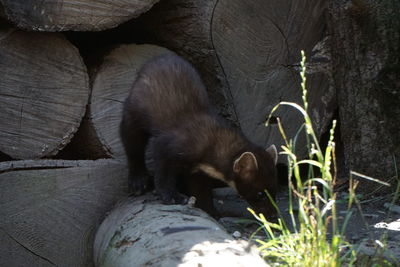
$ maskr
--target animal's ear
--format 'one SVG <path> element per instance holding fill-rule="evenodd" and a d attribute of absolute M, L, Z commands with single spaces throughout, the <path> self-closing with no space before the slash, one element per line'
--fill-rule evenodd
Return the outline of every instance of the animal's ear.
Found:
<path fill-rule="evenodd" d="M 233 170 L 235 173 L 239 174 L 239 175 L 252 170 L 256 170 L 258 169 L 258 165 L 257 160 L 255 156 L 252 152 L 243 152 L 245 153 L 241 154 L 239 158 L 238 158 L 234 161 Z"/>
<path fill-rule="evenodd" d="M 277 163 L 278 159 L 278 155 L 277 150 L 275 146 L 276 145 L 272 145 L 266 149 L 266 151 L 272 158 L 275 166 Z"/>

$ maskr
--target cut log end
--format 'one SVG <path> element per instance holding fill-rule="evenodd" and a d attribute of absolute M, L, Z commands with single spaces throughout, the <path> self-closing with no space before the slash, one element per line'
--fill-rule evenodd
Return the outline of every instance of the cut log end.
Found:
<path fill-rule="evenodd" d="M 80 31 L 99 31 L 115 27 L 124 22 L 136 17 L 150 9 L 159 0 L 135 0 L 131 1 L 115 0 L 114 1 L 108 0 L 94 1 L 96 0 L 82 1 L 62 0 L 42 1 L 38 2 L 33 0 L 1 0 L 4 7 L 4 16 L 21 28 L 29 30 L 44 31 L 65 31 L 69 30 Z"/>
<path fill-rule="evenodd" d="M 31 160 L 0 163 L 0 257 L 0 266 L 91 266 L 94 229 L 101 221 L 104 215 L 109 211 L 116 201 L 127 195 L 127 171 L 125 165 L 113 160 L 85 161 Z"/>
<path fill-rule="evenodd" d="M 312 53 L 313 47 L 324 37 L 326 25 L 324 20 L 325 0 L 303 1 L 273 1 L 255 0 L 251 1 L 231 0 L 208 1 L 204 0 L 171 0 L 161 2 L 143 16 L 143 28 L 152 33 L 163 45 L 178 52 L 193 63 L 202 75 L 211 99 L 223 114 L 233 113 L 244 133 L 251 141 L 264 146 L 274 143 L 279 148 L 284 142 L 277 127 L 267 128 L 263 125 L 272 108 L 281 101 L 291 101 L 302 104 L 300 78 L 296 68 L 300 61 L 300 50 L 305 50 L 309 57 Z M 308 80 L 309 103 L 312 119 L 317 118 L 317 130 L 324 130 L 330 122 L 335 108 L 335 93 L 327 76 L 322 73 L 314 73 Z M 286 110 L 276 115 L 282 117 L 287 137 L 293 139 L 302 123 L 302 118 L 295 112 Z M 307 156 L 305 137 L 297 143 L 299 157 Z M 319 136 L 324 131 L 318 131 Z"/>
<path fill-rule="evenodd" d="M 89 94 L 89 88 L 87 70 L 78 50 L 61 35 L 56 34 L 24 32 L 10 28 L 1 28 L 0 33 L 0 141 L 0 151 L 15 159 L 31 159 L 54 155 L 68 143 L 78 128 L 85 111 Z"/>
<path fill-rule="evenodd" d="M 119 125 L 122 118 L 122 112 L 123 104 L 136 78 L 138 72 L 145 63 L 152 58 L 164 53 L 169 53 L 170 51 L 164 48 L 152 45 L 133 45 L 122 45 L 111 51 L 109 55 L 105 57 L 103 64 L 101 65 L 94 78 L 94 82 L 92 92 L 92 98 L 90 108 L 90 119 L 97 136 L 108 155 L 114 158 L 125 158 L 125 153 L 119 135 Z"/>

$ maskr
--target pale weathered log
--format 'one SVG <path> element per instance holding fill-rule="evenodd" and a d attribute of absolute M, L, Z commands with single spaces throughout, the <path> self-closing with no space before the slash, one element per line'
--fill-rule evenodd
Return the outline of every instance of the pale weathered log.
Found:
<path fill-rule="evenodd" d="M 158 55 L 170 52 L 167 49 L 152 45 L 138 45 L 133 44 L 129 45 L 122 45 L 114 49 L 105 58 L 102 65 L 99 68 L 94 78 L 90 108 L 90 122 L 96 133 L 98 139 L 103 146 L 108 156 L 116 158 L 126 157 L 119 135 L 119 126 L 122 116 L 122 109 L 124 101 L 128 94 L 136 78 L 138 72 L 145 62 Z"/>
<path fill-rule="evenodd" d="M 94 246 L 94 262 L 96 266 L 199 266 L 217 266 L 221 264 L 225 266 L 268 266 L 259 255 L 257 250 L 245 241 L 234 240 L 217 222 L 201 210 L 189 206 L 175 205 L 161 205 L 151 194 L 138 198 L 130 198 L 118 204 L 103 222 L 97 231 Z"/>
<path fill-rule="evenodd" d="M 30 0 L 0 0 L 4 7 L 5 17 L 14 23 L 19 27 L 30 30 L 47 31 L 65 31 L 69 30 L 82 31 L 97 31 L 115 27 L 128 20 L 137 17 L 151 8 L 159 0 L 132 0 L 128 1 L 122 0 L 88 0 L 84 1 L 62 0 L 46 0 L 42 1 Z"/>
<path fill-rule="evenodd" d="M 127 173 L 125 165 L 115 160 L 81 161 L 36 160 L 36 161 L 1 162 L 0 169 L 0 266 L 92 266 L 92 251 L 94 230 L 101 221 L 106 212 L 110 210 L 117 200 L 127 195 Z"/>
<path fill-rule="evenodd" d="M 85 112 L 89 94 L 89 88 L 87 71 L 78 50 L 60 34 L 24 32 L 5 26 L 0 28 L 0 151 L 13 158 L 24 159 L 32 159 L 54 155 L 68 143 L 77 129 Z"/>
<path fill-rule="evenodd" d="M 216 90 L 228 97 L 228 104 L 232 104 L 243 132 L 252 140 L 261 145 L 275 143 L 279 148 L 283 141 L 277 127 L 266 128 L 263 123 L 274 105 L 281 101 L 293 101 L 302 104 L 298 69 L 300 58 L 300 50 L 305 50 L 309 57 L 312 49 L 324 36 L 325 22 L 323 14 L 325 9 L 325 0 L 282 1 L 260 0 L 243 1 L 239 0 L 172 0 L 160 2 L 141 19 L 141 27 L 145 28 L 164 46 L 180 53 L 192 61 L 199 70 L 211 92 Z M 310 112 L 313 116 L 318 136 L 326 130 L 335 109 L 335 91 L 329 85 L 327 74 L 321 72 L 314 72 L 308 76 Z M 285 127 L 288 137 L 293 138 L 302 122 L 301 117 L 295 111 L 286 109 L 277 113 Z M 304 156 L 305 152 L 305 139 L 302 139 L 297 146 Z M 217 101 L 217 95 L 210 93 L 211 97 L 222 109 L 227 108 Z"/>

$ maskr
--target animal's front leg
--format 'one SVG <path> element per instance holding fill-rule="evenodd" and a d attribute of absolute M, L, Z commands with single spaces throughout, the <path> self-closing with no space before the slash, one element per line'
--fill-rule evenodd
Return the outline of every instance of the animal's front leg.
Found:
<path fill-rule="evenodd" d="M 196 197 L 196 204 L 195 202 L 196 207 L 200 208 L 208 213 L 213 216 L 217 216 L 217 213 L 214 207 L 212 191 L 213 187 L 213 182 L 212 178 L 210 178 L 205 174 L 198 171 L 193 173 L 188 177 L 184 177 L 185 191 L 187 195 Z"/>
<path fill-rule="evenodd" d="M 153 146 L 153 154 L 155 169 L 154 185 L 156 191 L 161 198 L 162 202 L 166 204 L 186 204 L 188 200 L 188 197 L 178 192 L 177 185 L 177 177 L 182 174 L 182 169 L 179 158 L 178 158 L 173 149 L 168 149 L 171 148 L 171 142 L 175 142 L 171 138 L 165 137 L 159 137 L 154 141 Z M 172 146 L 176 147 L 175 144 Z"/>
<path fill-rule="evenodd" d="M 128 183 L 129 188 L 130 192 L 134 195 L 141 195 L 150 190 L 152 186 L 151 183 L 152 182 L 146 170 L 144 157 L 146 144 L 148 140 L 149 136 L 142 128 L 138 126 L 139 122 L 132 119 L 128 119 L 124 117 L 121 123 L 120 128 L 120 133 L 122 142 L 124 146 L 128 161 L 129 170 Z"/>

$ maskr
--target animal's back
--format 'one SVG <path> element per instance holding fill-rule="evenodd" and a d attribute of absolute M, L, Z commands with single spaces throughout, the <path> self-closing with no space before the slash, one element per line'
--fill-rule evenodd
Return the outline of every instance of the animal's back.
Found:
<path fill-rule="evenodd" d="M 217 115 L 209 103 L 205 88 L 198 74 L 190 64 L 173 53 L 159 57 L 146 64 L 139 73 L 124 107 L 124 111 L 120 129 L 121 137 L 128 158 L 130 174 L 130 187 L 135 195 L 140 195 L 150 189 L 152 184 L 146 172 L 144 155 L 147 143 L 152 153 L 155 168 L 154 175 L 154 187 L 164 203 L 185 203 L 187 198 L 179 192 L 177 185 L 177 179 L 183 179 L 189 181 L 189 193 L 193 189 L 202 207 L 212 209 L 213 205 L 211 189 L 205 181 L 209 178 L 221 180 L 237 190 L 239 194 L 249 201 L 259 211 L 268 212 L 269 208 L 273 208 L 264 194 L 266 188 L 274 197 L 276 189 L 276 178 L 275 167 L 277 156 L 276 147 L 272 146 L 266 150 L 251 143 L 240 133 L 230 128 L 222 118 Z M 190 186 L 190 181 L 194 181 L 194 186 Z"/>
<path fill-rule="evenodd" d="M 146 123 L 150 123 L 152 127 L 163 129 L 172 127 L 176 124 L 180 123 L 184 120 L 190 119 L 202 114 L 209 112 L 210 107 L 206 90 L 198 74 L 192 66 L 183 59 L 172 53 L 155 58 L 147 63 L 139 73 L 128 98 L 129 105 L 124 105 L 130 109 L 125 111 L 127 113 L 141 114 L 139 116 L 146 118 Z"/>

